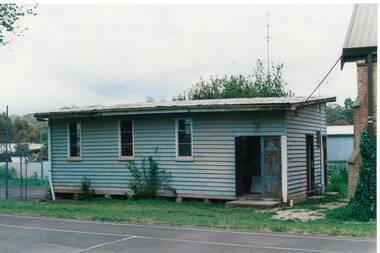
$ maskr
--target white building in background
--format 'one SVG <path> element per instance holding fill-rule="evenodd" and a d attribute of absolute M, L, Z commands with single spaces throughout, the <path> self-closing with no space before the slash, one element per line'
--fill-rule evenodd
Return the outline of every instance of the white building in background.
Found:
<path fill-rule="evenodd" d="M 14 176 L 19 178 L 22 173 L 23 178 L 27 174 L 28 178 L 36 174 L 39 179 L 41 176 L 41 163 L 39 159 L 33 162 L 29 161 L 26 163 L 25 157 L 13 156 L 11 153 L 11 160 L 8 165 L 10 169 L 14 168 Z M 44 178 L 50 178 L 50 160 L 43 160 L 43 169 L 42 173 Z M 44 144 L 34 143 L 27 143 L 29 151 L 33 153 L 39 153 Z M 13 154 L 16 150 L 17 144 L 13 143 L 8 143 L 8 151 Z M 4 144 L 0 144 L 0 153 L 4 153 L 6 149 Z M 5 161 L 0 161 L 0 166 L 5 166 Z"/>
<path fill-rule="evenodd" d="M 327 126 L 327 157 L 329 165 L 339 164 L 347 166 L 349 158 L 354 148 L 354 129 L 353 125 L 346 125 L 342 126 Z"/>

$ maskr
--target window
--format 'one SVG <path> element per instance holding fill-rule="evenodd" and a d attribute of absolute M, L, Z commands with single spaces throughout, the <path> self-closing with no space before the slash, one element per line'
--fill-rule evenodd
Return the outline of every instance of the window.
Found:
<path fill-rule="evenodd" d="M 133 155 L 133 121 L 131 120 L 121 120 L 119 123 L 119 128 L 120 148 L 120 156 L 123 157 L 132 157 Z"/>
<path fill-rule="evenodd" d="M 188 118 L 186 119 L 177 119 L 177 137 L 177 156 L 180 157 L 192 157 L 192 120 Z"/>
<path fill-rule="evenodd" d="M 80 123 L 76 122 L 72 122 L 68 124 L 68 136 L 69 142 L 68 140 L 69 145 L 68 150 L 69 148 L 69 157 L 80 157 L 81 155 L 81 130 Z"/>
<path fill-rule="evenodd" d="M 320 148 L 321 144 L 321 132 L 320 131 L 316 131 L 317 146 L 317 148 Z"/>

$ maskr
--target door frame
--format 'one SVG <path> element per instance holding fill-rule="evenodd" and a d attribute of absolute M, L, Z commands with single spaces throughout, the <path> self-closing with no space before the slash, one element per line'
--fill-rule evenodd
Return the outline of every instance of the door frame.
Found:
<path fill-rule="evenodd" d="M 247 141 L 249 137 L 254 137 L 258 138 L 259 144 L 261 150 L 261 140 L 260 135 L 245 135 L 241 136 L 235 136 L 234 144 L 235 154 L 235 197 L 238 197 L 246 193 L 250 193 L 248 192 L 250 191 L 244 192 L 244 186 L 243 188 L 244 180 L 241 178 L 244 176 L 244 172 L 242 171 L 242 167 L 240 163 L 240 157 L 238 151 L 238 145 L 242 145 L 242 143 L 238 144 L 239 140 L 243 140 Z M 262 169 L 260 165 L 260 174 L 262 173 Z M 262 194 L 262 190 L 261 188 L 260 195 Z"/>
<path fill-rule="evenodd" d="M 322 138 L 323 162 L 323 168 L 324 172 L 323 174 L 324 176 L 323 181 L 324 179 L 324 189 L 326 189 L 328 185 L 328 167 L 327 150 L 327 136 L 325 135 L 323 135 Z"/>
<path fill-rule="evenodd" d="M 239 188 L 239 180 L 238 175 L 241 173 L 238 173 L 238 164 L 237 157 L 238 159 L 237 146 L 237 140 L 240 138 L 245 137 L 279 137 L 280 139 L 280 156 L 281 164 L 280 162 L 281 170 L 281 175 L 280 173 L 281 181 L 280 179 L 281 185 L 281 192 L 279 195 L 280 199 L 282 197 L 282 202 L 287 202 L 287 194 L 288 190 L 287 179 L 287 136 L 283 134 L 268 134 L 264 135 L 256 134 L 253 134 L 249 135 L 235 136 L 234 141 L 235 157 L 234 155 L 235 161 L 235 197 L 238 197 L 244 194 Z M 264 168 L 261 168 L 261 173 L 263 169 Z M 261 142 L 261 138 L 260 139 L 260 144 Z M 263 184 L 262 182 L 262 186 L 263 188 Z M 261 143 L 260 146 L 261 148 Z M 261 176 L 262 178 L 262 173 Z"/>
<path fill-rule="evenodd" d="M 305 138 L 306 156 L 306 172 L 307 178 L 306 176 L 307 186 L 307 194 L 311 194 L 314 193 L 315 189 L 315 162 L 314 157 L 315 153 L 314 148 L 314 135 L 312 134 L 306 134 Z"/>

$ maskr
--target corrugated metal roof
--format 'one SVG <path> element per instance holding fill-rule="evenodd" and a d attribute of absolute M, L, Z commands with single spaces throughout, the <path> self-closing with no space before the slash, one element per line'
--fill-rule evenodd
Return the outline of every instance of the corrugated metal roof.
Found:
<path fill-rule="evenodd" d="M 182 109 L 186 111 L 200 109 L 209 109 L 209 111 L 217 110 L 225 108 L 228 108 L 232 110 L 239 108 L 267 107 L 274 107 L 279 106 L 281 107 L 295 105 L 301 105 L 305 103 L 310 104 L 322 102 L 333 102 L 337 99 L 335 97 L 322 96 L 318 97 L 312 97 L 306 102 L 307 97 L 277 97 L 255 98 L 245 98 L 223 99 L 194 100 L 178 101 L 143 102 L 124 104 L 111 105 L 109 106 L 98 105 L 82 107 L 74 107 L 61 109 L 56 111 L 36 113 L 35 116 L 41 118 L 57 115 L 63 115 L 105 112 L 136 112 L 140 114 L 161 111 L 174 111 Z"/>
<path fill-rule="evenodd" d="M 351 48 L 377 47 L 377 4 L 355 4 L 354 8 L 344 44 L 343 48 L 346 49 Z"/>
<path fill-rule="evenodd" d="M 339 125 L 335 126 L 327 126 L 327 135 L 354 135 L 354 126 L 352 125 Z"/>

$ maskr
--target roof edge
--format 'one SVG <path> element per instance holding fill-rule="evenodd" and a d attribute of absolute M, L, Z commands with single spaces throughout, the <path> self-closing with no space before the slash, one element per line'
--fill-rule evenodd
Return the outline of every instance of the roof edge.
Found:
<path fill-rule="evenodd" d="M 325 97 L 317 99 L 292 103 L 264 104 L 230 104 L 217 106 L 203 105 L 189 105 L 181 106 L 177 105 L 167 106 L 147 107 L 135 108 L 114 108 L 100 109 L 86 110 L 84 111 L 79 109 L 75 111 L 64 111 L 33 113 L 34 117 L 41 121 L 47 120 L 49 118 L 89 117 L 100 116 L 132 115 L 176 113 L 187 113 L 191 112 L 195 113 L 202 112 L 220 112 L 243 111 L 252 111 L 275 110 L 291 110 L 303 106 L 322 103 L 333 102 L 337 101 L 335 96 L 333 97 Z"/>

